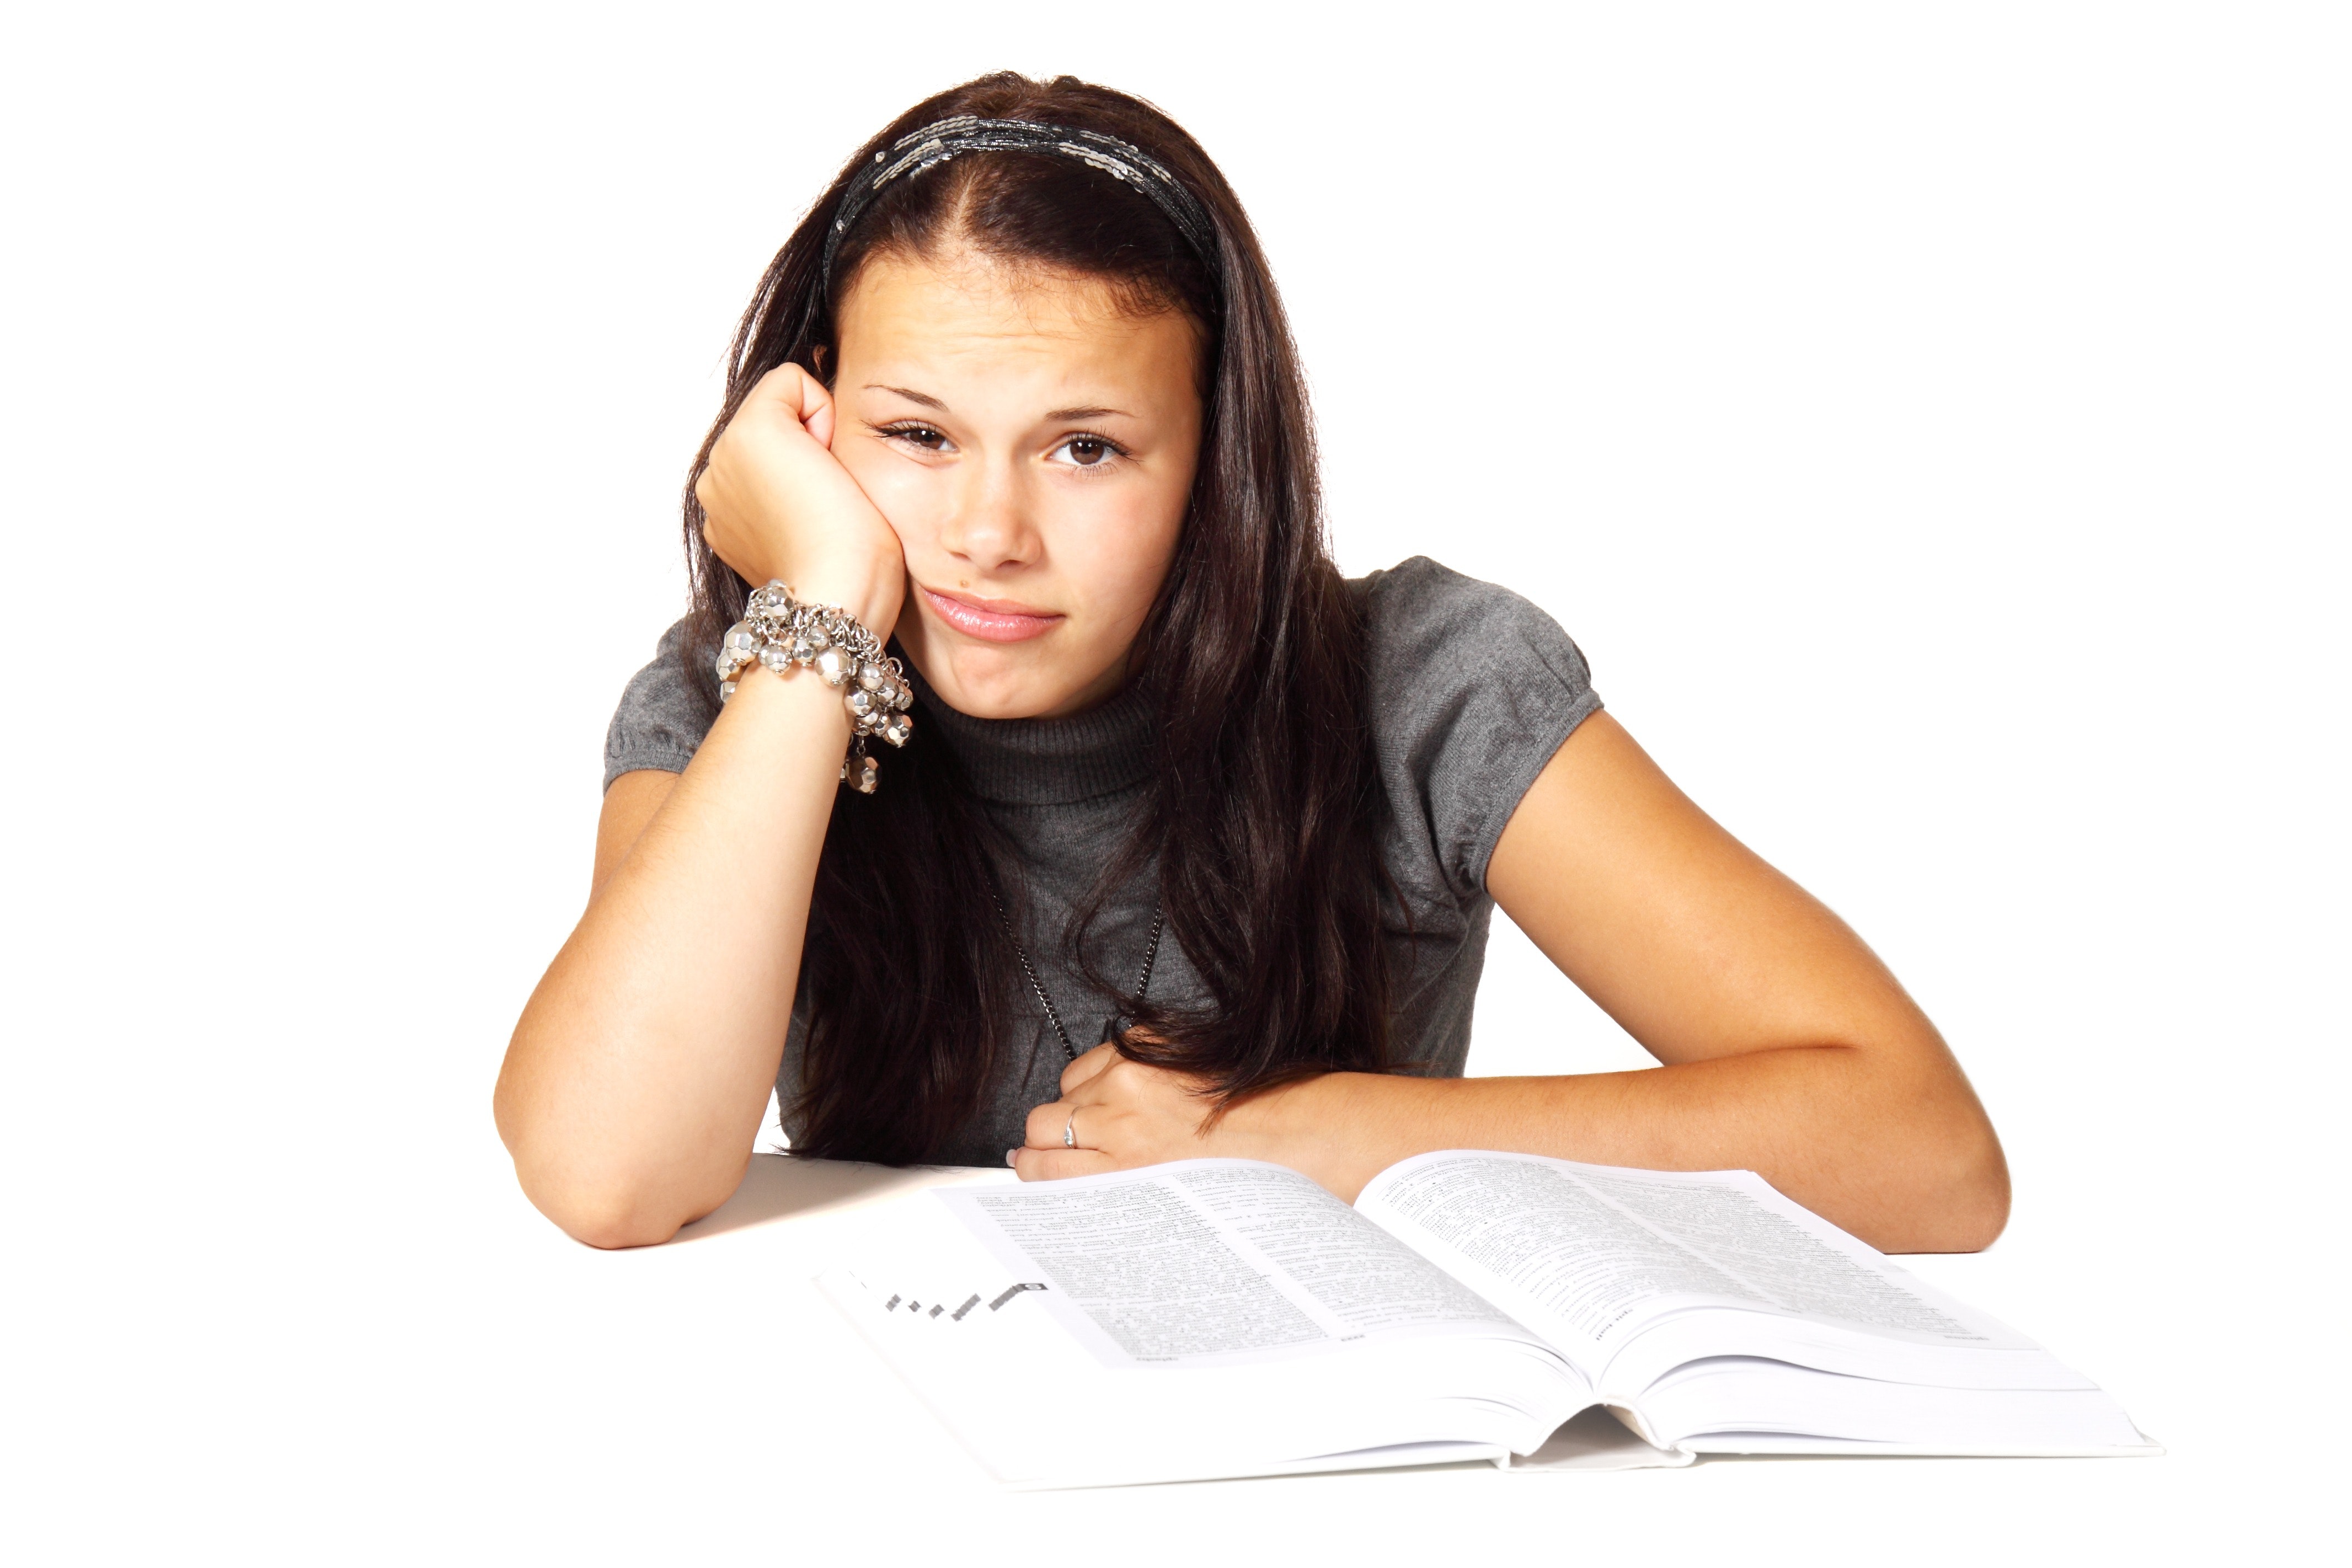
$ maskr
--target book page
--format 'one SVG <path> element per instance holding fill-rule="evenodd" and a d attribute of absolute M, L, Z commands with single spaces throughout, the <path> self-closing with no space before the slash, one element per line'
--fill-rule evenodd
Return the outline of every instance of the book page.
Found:
<path fill-rule="evenodd" d="M 1419 1156 L 1381 1173 L 1359 1199 L 1360 1209 L 1536 1327 L 1597 1381 L 1610 1356 L 1634 1331 L 1665 1314 L 1696 1305 L 1720 1305 L 1853 1325 L 1914 1343 L 2032 1349 L 2031 1343 L 1936 1294 L 1865 1246 L 1794 1204 L 1750 1172 L 1658 1173 L 1580 1165 L 1529 1155 L 1453 1151 Z"/>
<path fill-rule="evenodd" d="M 1041 1287 L 1037 1299 L 1107 1366 L 1192 1366 L 1318 1354 L 1360 1340 L 1466 1331 L 1542 1343 L 1443 1270 L 1296 1171 L 1252 1161 L 1204 1160 L 1022 1186 L 940 1190 L 936 1196 L 1017 1280 Z"/>

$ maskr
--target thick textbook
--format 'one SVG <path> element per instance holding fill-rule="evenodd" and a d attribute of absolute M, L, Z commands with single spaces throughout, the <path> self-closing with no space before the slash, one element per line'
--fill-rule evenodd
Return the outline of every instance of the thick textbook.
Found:
<path fill-rule="evenodd" d="M 818 1284 L 999 1480 L 1024 1485 L 1081 1485 L 1528 1457 L 1579 1415 L 1605 1409 L 1631 1430 L 1625 1445 L 1660 1464 L 1704 1454 L 2098 1455 L 2158 1452 L 2104 1391 L 2021 1334 L 1942 1294 L 1748 1172 L 1658 1173 L 1498 1153 L 1459 1151 L 1413 1156 L 1376 1176 L 1351 1208 L 1294 1170 L 1258 1162 L 1203 1159 L 1055 1183 L 937 1189 L 929 1220 Z"/>

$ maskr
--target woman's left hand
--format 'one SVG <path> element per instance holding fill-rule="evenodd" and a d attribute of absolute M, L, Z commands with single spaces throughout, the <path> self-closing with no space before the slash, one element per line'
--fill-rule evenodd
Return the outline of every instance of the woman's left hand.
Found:
<path fill-rule="evenodd" d="M 1214 1107 L 1193 1078 L 1126 1059 L 1108 1042 L 1080 1055 L 1063 1072 L 1061 1099 L 1032 1110 L 1025 1127 L 1026 1147 L 1008 1152 L 1009 1161 L 1024 1180 L 1052 1179 L 1100 1173 L 1181 1159 L 1217 1156 L 1266 1157 L 1262 1150 L 1243 1147 L 1229 1123 L 1204 1132 L 1203 1124 Z M 1065 1143 L 1066 1129 L 1073 1129 L 1077 1146 Z"/>

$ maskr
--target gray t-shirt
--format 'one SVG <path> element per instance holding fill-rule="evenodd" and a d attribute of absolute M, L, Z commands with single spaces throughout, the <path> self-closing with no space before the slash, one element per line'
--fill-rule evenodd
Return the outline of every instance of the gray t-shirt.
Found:
<path fill-rule="evenodd" d="M 1393 914 L 1388 936 L 1396 997 L 1395 1038 L 1400 1054 L 1443 1076 L 1463 1072 L 1493 904 L 1484 886 L 1488 858 L 1525 792 L 1570 733 L 1601 706 L 1581 653 L 1551 618 L 1517 594 L 1416 558 L 1349 584 L 1368 603 L 1370 724 L 1388 810 L 1380 851 L 1411 915 L 1410 928 Z M 1133 687 L 1099 707 L 1066 720 L 976 720 L 930 700 L 915 744 L 946 744 L 1021 856 L 1025 900 L 1018 934 L 1078 1051 L 1098 1042 L 1119 1001 L 1088 987 L 1063 940 L 1069 918 L 1129 829 L 1151 766 L 1153 714 L 1145 694 Z M 683 771 L 719 712 L 716 682 L 706 669 L 688 670 L 679 657 L 683 622 L 663 636 L 656 658 L 629 682 L 606 737 L 605 785 L 627 770 Z M 944 1156 L 950 1163 L 993 1166 L 1024 1139 L 1027 1112 L 1056 1098 L 1066 1058 L 1044 1009 L 1024 986 L 1009 988 L 1020 1015 L 1013 1052 L 981 1113 Z M 1149 875 L 1106 904 L 1084 940 L 1099 970 L 1126 983 L 1141 969 L 1157 899 Z M 1149 987 L 1152 998 L 1205 1006 L 1208 993 L 1180 947 L 1171 940 L 1161 945 Z M 777 1083 L 790 1136 L 806 1023 L 804 1003 L 796 1007 Z"/>

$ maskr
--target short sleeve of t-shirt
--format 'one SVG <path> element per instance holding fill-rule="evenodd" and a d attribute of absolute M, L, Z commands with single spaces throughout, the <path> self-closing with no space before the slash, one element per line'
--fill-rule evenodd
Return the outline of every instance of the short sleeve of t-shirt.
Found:
<path fill-rule="evenodd" d="M 1482 899 L 1490 854 L 1528 788 L 1578 725 L 1602 706 L 1581 652 L 1550 615 L 1507 589 L 1459 575 L 1423 556 L 1360 580 L 1366 598 L 1370 708 L 1379 766 L 1391 811 L 1386 850 L 1391 873 L 1425 897 L 1446 894 L 1460 904 Z"/>
<path fill-rule="evenodd" d="M 653 660 L 630 679 L 610 724 L 606 737 L 604 781 L 607 789 L 622 773 L 647 769 L 683 772 L 719 714 L 717 676 L 706 668 L 688 669 L 683 657 L 688 625 L 683 618 L 662 635 Z"/>

